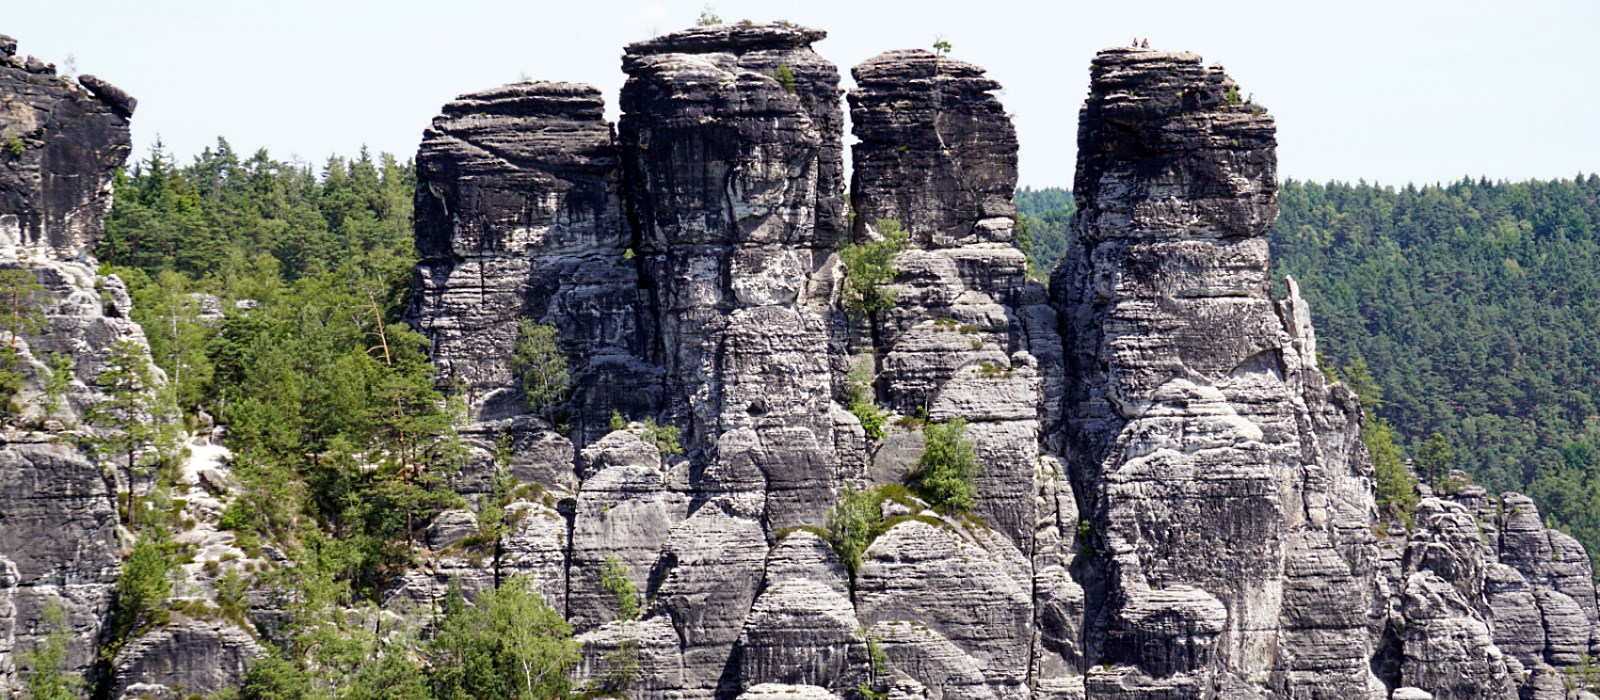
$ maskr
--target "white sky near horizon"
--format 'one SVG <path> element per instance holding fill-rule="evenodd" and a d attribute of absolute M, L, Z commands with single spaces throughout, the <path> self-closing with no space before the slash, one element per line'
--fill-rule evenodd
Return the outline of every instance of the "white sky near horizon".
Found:
<path fill-rule="evenodd" d="M 953 56 L 985 66 L 1006 88 L 1001 98 L 1016 120 L 1021 144 L 1021 184 L 1036 187 L 1072 185 L 1077 110 L 1087 92 L 1088 64 L 1096 50 L 1148 36 L 1153 48 L 1192 50 L 1219 64 L 1278 119 L 1280 176 L 1300 179 L 1422 184 L 1484 176 L 1494 179 L 1553 179 L 1600 171 L 1600 3 L 1595 0 L 1351 0 L 1339 3 L 1292 0 L 1010 1 L 716 0 L 710 4 L 725 21 L 788 19 L 830 32 L 814 49 L 839 66 L 848 86 L 848 68 L 884 50 L 930 46 L 940 36 L 954 44 Z M 361 145 L 409 158 L 438 107 L 456 95 L 528 77 L 591 83 L 604 90 L 614 119 L 623 44 L 693 25 L 705 0 L 422 1 L 418 0 L 278 0 L 268 3 L 218 0 L 0 0 L 0 31 L 19 40 L 19 52 L 63 65 L 70 54 L 79 72 L 99 75 L 140 99 L 133 123 L 136 157 L 142 157 L 158 136 L 182 163 L 223 135 L 243 154 L 264 146 L 276 157 L 320 165 L 330 154 L 353 155 Z"/>

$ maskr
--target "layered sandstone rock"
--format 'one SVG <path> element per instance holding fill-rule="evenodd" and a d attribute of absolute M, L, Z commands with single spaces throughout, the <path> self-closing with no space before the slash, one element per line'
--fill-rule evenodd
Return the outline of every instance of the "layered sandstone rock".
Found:
<path fill-rule="evenodd" d="M 1266 235 L 1277 214 L 1274 124 L 1263 108 L 1237 100 L 1238 88 L 1222 71 L 1191 54 L 1107 49 L 1092 62 L 1090 96 L 1080 115 L 1076 214 L 1071 245 L 1051 284 L 1065 335 L 1067 385 L 1062 436 L 1068 473 L 1079 494 L 1095 555 L 1074 571 L 1089 584 L 1084 641 L 1088 663 L 1105 667 L 1088 678 L 1092 697 L 1197 697 L 1216 691 L 1308 697 L 1381 697 L 1384 689 L 1368 670 L 1373 573 L 1371 472 L 1357 440 L 1360 413 L 1347 390 L 1326 387 L 1314 364 L 1315 343 L 1302 303 L 1293 295 L 1280 306 L 1272 301 Z"/>
<path fill-rule="evenodd" d="M 1586 554 L 1513 493 L 1496 499 L 1471 486 L 1419 506 L 1413 532 L 1378 522 L 1357 397 L 1316 370 L 1316 336 L 1294 280 L 1274 299 L 1265 236 L 1276 217 L 1275 122 L 1220 70 L 1189 54 L 1109 49 L 1096 57 L 1082 115 L 1074 240 L 1046 295 L 1013 245 L 1016 135 L 982 68 L 923 51 L 890 51 L 854 69 L 852 226 L 844 216 L 837 70 L 810 49 L 822 32 L 784 24 L 698 27 L 627 47 L 621 121 L 613 137 L 594 89 L 530 82 L 464 96 L 444 109 L 419 153 L 419 278 L 412 318 L 435 342 L 435 357 L 472 400 L 477 458 L 458 486 L 474 497 L 498 474 L 523 482 L 517 530 L 483 550 L 468 510 L 442 516 L 430 531 L 431 560 L 396 588 L 392 603 L 435 601 L 451 577 L 477 588 L 525 572 L 578 629 L 585 650 L 574 678 L 649 698 L 850 697 L 866 686 L 895 698 L 1217 698 L 1551 697 L 1592 641 L 1597 606 Z M 874 440 L 841 404 L 853 355 L 871 353 L 877 401 L 894 417 L 965 418 L 982 467 L 974 514 L 944 514 L 903 493 L 878 500 L 886 522 L 851 573 L 816 529 L 844 486 L 900 483 L 923 449 L 917 431 L 896 426 Z M 554 325 L 575 368 L 565 436 L 523 408 L 507 360 L 520 318 Z M 864 319 L 840 309 L 838 244 L 876 240 L 894 221 L 908 232 L 908 249 L 896 258 L 897 306 Z M 601 576 L 620 568 L 640 593 L 641 616 L 625 620 Z M 647 425 L 678 428 L 681 452 Z M 634 659 L 639 678 L 616 678 Z"/>
<path fill-rule="evenodd" d="M 45 317 L 41 330 L 5 341 L 17 350 L 23 384 L 0 429 L 0 652 L 0 687 L 16 688 L 16 661 L 48 632 L 42 616 L 48 606 L 61 607 L 71 634 L 68 669 L 84 674 L 94 664 L 111 603 L 111 588 L 120 569 L 116 485 L 75 446 L 74 435 L 84 434 L 87 411 L 103 397 L 94 381 L 104 368 L 112 343 L 126 338 L 144 345 L 143 333 L 128 317 L 130 306 L 126 290 L 118 278 L 98 276 L 91 252 L 101 239 L 114 173 L 131 150 L 128 123 L 135 100 L 107 82 L 86 75 L 76 83 L 56 75 L 53 65 L 16 55 L 16 41 L 0 36 L 0 212 L 0 268 L 25 270 L 44 291 L 26 302 Z M 63 400 L 52 409 L 43 398 L 46 369 L 53 353 L 72 358 L 71 384 Z"/>

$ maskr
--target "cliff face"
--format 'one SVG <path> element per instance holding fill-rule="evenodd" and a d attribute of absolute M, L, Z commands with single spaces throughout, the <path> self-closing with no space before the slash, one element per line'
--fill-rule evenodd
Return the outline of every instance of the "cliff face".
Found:
<path fill-rule="evenodd" d="M 47 607 L 59 606 L 72 633 L 67 665 L 84 673 L 94 664 L 111 603 L 111 589 L 120 568 L 116 479 L 107 476 L 76 447 L 76 438 L 84 434 L 87 411 L 104 397 L 93 381 L 104 370 L 111 344 L 127 338 L 144 345 L 144 334 L 128 317 L 131 302 L 118 278 L 98 276 L 90 252 L 100 239 L 114 172 L 131 149 L 127 123 L 135 102 L 119 89 L 89 75 L 73 83 L 56 75 L 54 67 L 34 58 L 15 55 L 16 42 L 0 35 L 0 262 L 0 269 L 26 271 L 38 284 L 40 291 L 21 295 L 20 306 L 43 317 L 40 325 L 4 342 L 16 349 L 21 386 L 8 409 L 0 437 L 0 687 L 16 688 L 17 659 L 50 631 L 42 618 Z M 52 355 L 71 358 L 70 385 L 54 408 L 43 394 Z"/>
<path fill-rule="evenodd" d="M 1079 124 L 1078 211 L 1070 247 L 1045 292 L 1013 243 L 1017 140 L 993 82 L 980 67 L 924 51 L 890 51 L 854 68 L 852 186 L 844 192 L 839 71 L 811 49 L 823 32 L 781 23 L 695 28 L 626 47 L 620 125 L 605 122 L 603 96 L 590 86 L 530 81 L 460 96 L 431 123 L 418 154 L 417 271 L 410 320 L 429 337 L 441 378 L 468 403 L 470 464 L 453 479 L 470 503 L 512 478 L 505 533 L 486 555 L 464 543 L 480 534 L 474 511 L 448 510 L 427 527 L 421 562 L 386 591 L 388 614 L 426 612 L 457 578 L 470 594 L 523 575 L 576 627 L 584 650 L 576 681 L 613 679 L 621 655 L 638 659 L 631 697 L 860 697 L 865 689 L 897 698 L 1568 698 L 1567 675 L 1600 648 L 1600 609 L 1587 554 L 1518 494 L 1491 496 L 1458 475 L 1450 494 L 1425 491 L 1410 526 L 1379 520 L 1356 396 L 1316 370 L 1316 336 L 1293 279 L 1274 299 L 1265 234 L 1276 218 L 1275 121 L 1222 72 L 1190 54 L 1112 48 L 1096 56 Z M 141 337 L 120 281 L 95 275 L 93 258 L 114 169 L 127 154 L 131 97 L 87 75 L 74 86 L 0 36 L 0 268 L 28 270 L 40 283 L 44 328 L 15 339 L 26 378 L 0 443 L 0 685 L 17 686 L 16 658 L 39 641 L 45 607 L 62 606 L 74 633 L 70 663 L 86 672 L 103 637 L 120 556 L 115 494 L 121 485 L 75 448 L 111 343 Z M 110 665 L 112 697 L 161 696 L 226 688 L 262 650 L 254 635 L 225 623 L 188 618 L 133 639 Z M 876 492 L 881 523 L 852 572 L 825 538 L 825 515 L 846 490 L 904 483 L 924 449 L 918 424 L 962 418 L 980 467 L 972 513 L 950 513 L 893 487 Z M 226 488 L 225 449 L 200 443 L 178 479 L 193 528 L 175 539 L 202 552 L 183 567 L 182 600 L 210 596 L 207 568 L 243 554 L 213 523 Z M 554 327 L 571 366 L 573 392 L 561 411 L 533 414 L 509 363 L 522 319 Z M 898 224 L 909 236 L 895 260 L 895 307 L 852 317 L 841 308 L 841 243 L 875 241 Z M 844 406 L 858 362 L 871 366 L 871 393 L 888 418 L 877 438 Z M 50 353 L 73 357 L 71 385 L 60 407 L 45 409 L 41 378 Z M 622 619 L 601 572 L 621 564 L 645 603 L 638 619 Z M 652 424 L 679 430 L 677 450 Z"/>
<path fill-rule="evenodd" d="M 619 651 L 638 654 L 640 697 L 854 696 L 863 682 L 897 697 L 1213 698 L 1562 697 L 1561 670 L 1580 664 L 1594 637 L 1597 602 L 1586 555 L 1569 537 L 1543 529 L 1524 496 L 1490 497 L 1474 486 L 1421 502 L 1412 529 L 1378 520 L 1357 397 L 1316 369 L 1316 336 L 1293 279 L 1274 299 L 1265 235 L 1277 216 L 1274 120 L 1222 72 L 1190 54 L 1111 49 L 1095 57 L 1080 129 L 1075 235 L 1049 289 L 1025 279 L 1025 257 L 1013 246 L 1017 137 L 983 69 L 925 51 L 888 52 L 856 67 L 848 99 L 856 144 L 846 220 L 837 69 L 810 50 L 823 32 L 785 24 L 700 27 L 627 47 L 621 123 L 613 132 L 591 87 L 529 82 L 465 96 L 445 107 L 419 152 L 418 293 L 411 318 L 435 340 L 435 358 L 471 400 L 480 457 L 461 483 L 470 496 L 498 469 L 547 489 L 512 506 L 526 514 L 490 565 L 448 554 L 472 515 L 441 517 L 429 534 L 436 561 L 395 590 L 410 600 L 437 599 L 451 575 L 480 588 L 509 573 L 530 574 L 579 630 L 585 653 L 578 679 L 604 679 Z M 909 496 L 880 499 L 885 523 L 851 574 L 817 529 L 842 489 L 902 483 L 922 452 L 915 419 L 963 419 L 981 465 L 972 515 L 947 515 Z M 565 434 L 523 409 L 507 362 L 519 317 L 555 326 L 575 370 Z M 895 258 L 897 304 L 865 318 L 841 310 L 839 244 L 878 240 L 895 224 L 907 230 L 909 247 Z M 888 424 L 875 439 L 843 405 L 850 366 L 865 356 Z M 608 559 L 624 563 L 648 604 L 640 620 L 622 620 L 598 581 Z M 681 429 L 682 454 L 662 449 L 644 419 Z M 507 465 L 488 459 L 489 448 L 508 433 L 515 448 Z"/>
<path fill-rule="evenodd" d="M 1324 388 L 1303 303 L 1294 294 L 1279 304 L 1272 300 L 1266 235 L 1277 214 L 1273 119 L 1258 105 L 1243 104 L 1232 81 L 1191 54 L 1110 50 L 1098 55 L 1091 69 L 1091 94 L 1080 115 L 1076 215 L 1071 246 L 1052 281 L 1063 318 L 1067 370 L 1063 428 L 1069 471 L 1092 529 L 1093 556 L 1075 569 L 1090 590 L 1085 633 L 1091 696 L 1178 697 L 1199 692 L 1276 692 L 1295 697 L 1383 696 L 1383 688 L 1367 669 L 1373 608 L 1372 475 L 1358 441 L 1360 409 L 1343 387 Z"/>

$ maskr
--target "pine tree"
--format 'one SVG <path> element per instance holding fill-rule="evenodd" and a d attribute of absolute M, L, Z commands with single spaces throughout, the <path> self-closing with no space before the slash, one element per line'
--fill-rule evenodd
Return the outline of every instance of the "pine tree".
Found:
<path fill-rule="evenodd" d="M 158 389 L 143 347 L 131 339 L 121 339 L 112 344 L 103 370 L 95 382 L 106 397 L 89 411 L 89 421 L 100 429 L 90 443 L 93 452 L 103 461 L 112 463 L 121 468 L 127 492 L 125 505 L 124 522 L 131 526 L 136 524 L 136 496 L 138 479 L 148 475 L 159 456 L 158 441 L 163 438 L 160 422 L 172 419 L 160 404 Z"/>

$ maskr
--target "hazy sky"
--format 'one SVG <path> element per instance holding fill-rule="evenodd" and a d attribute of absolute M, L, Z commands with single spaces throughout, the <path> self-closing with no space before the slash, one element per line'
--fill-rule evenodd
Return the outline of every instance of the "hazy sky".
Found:
<path fill-rule="evenodd" d="M 985 66 L 1007 88 L 1001 98 L 1016 119 L 1021 141 L 1022 185 L 1071 185 L 1078 108 L 1087 91 L 1087 64 L 1097 49 L 1148 36 L 1154 48 L 1190 50 L 1220 64 L 1279 121 L 1281 175 L 1300 179 L 1430 183 L 1468 175 L 1510 179 L 1566 177 L 1600 170 L 1600 6 L 1595 0 L 1124 1 L 874 0 L 716 0 L 712 6 L 723 19 L 791 20 L 830 32 L 815 50 L 847 70 L 883 50 L 929 46 L 940 35 L 954 44 L 953 56 Z M 21 52 L 96 74 L 132 92 L 141 101 L 133 122 L 138 156 L 159 136 L 183 162 L 222 134 L 241 152 L 266 147 L 278 158 L 296 157 L 319 165 L 330 153 L 351 154 L 362 144 L 409 158 L 439 105 L 459 94 L 527 77 L 594 83 L 607 93 L 614 117 L 622 45 L 692 25 L 705 0 L 579 0 L 503 2 L 464 0 L 139 0 L 0 0 L 0 32 L 19 39 Z"/>

